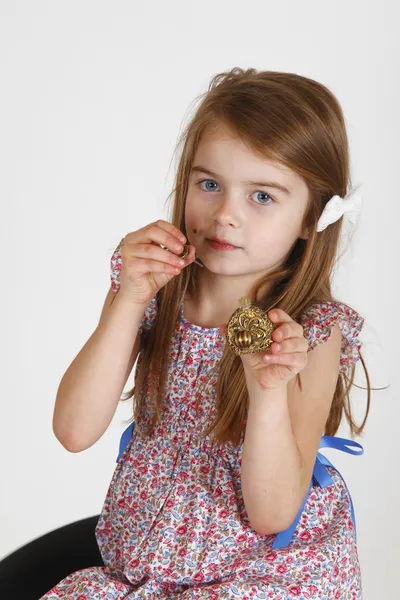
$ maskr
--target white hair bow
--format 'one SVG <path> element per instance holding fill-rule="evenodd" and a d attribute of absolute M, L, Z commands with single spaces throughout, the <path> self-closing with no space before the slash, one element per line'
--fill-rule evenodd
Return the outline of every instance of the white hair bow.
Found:
<path fill-rule="evenodd" d="M 319 232 L 326 228 L 329 225 L 337 221 L 342 215 L 346 213 L 346 215 L 353 224 L 356 216 L 360 210 L 362 197 L 355 195 L 355 191 L 360 187 L 359 185 L 354 188 L 343 198 L 337 195 L 333 196 L 326 204 L 317 224 L 317 231 Z"/>

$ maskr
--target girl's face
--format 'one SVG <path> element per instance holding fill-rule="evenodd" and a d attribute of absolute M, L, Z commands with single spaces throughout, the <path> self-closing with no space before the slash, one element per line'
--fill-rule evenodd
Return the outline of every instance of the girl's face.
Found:
<path fill-rule="evenodd" d="M 303 179 L 280 163 L 274 163 L 252 152 L 231 130 L 221 126 L 218 130 L 205 132 L 196 151 L 186 199 L 185 222 L 188 241 L 196 247 L 196 253 L 207 269 L 215 274 L 228 275 L 262 275 L 283 262 L 297 239 L 306 236 L 301 230 L 301 225 L 309 200 L 308 189 Z M 219 238 L 237 247 L 232 250 L 218 250 L 209 243 L 210 238 Z"/>

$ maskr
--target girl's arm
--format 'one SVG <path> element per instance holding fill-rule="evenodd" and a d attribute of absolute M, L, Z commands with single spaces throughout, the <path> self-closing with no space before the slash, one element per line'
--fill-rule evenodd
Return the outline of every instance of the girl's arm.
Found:
<path fill-rule="evenodd" d="M 62 378 L 57 393 L 53 419 L 53 429 L 57 438 L 66 449 L 72 452 L 79 452 L 91 446 L 103 435 L 110 423 L 127 380 L 135 362 L 140 346 L 139 324 L 149 303 L 143 305 L 134 303 L 127 297 L 118 292 L 116 294 L 110 289 L 106 298 L 98 326 L 73 361 Z"/>
<path fill-rule="evenodd" d="M 250 400 L 242 458 L 241 477 L 243 498 L 251 525 L 259 534 L 270 534 L 285 530 L 294 520 L 309 485 L 305 478 L 303 460 L 293 433 L 289 410 L 287 388 L 253 395 Z"/>
<path fill-rule="evenodd" d="M 310 483 L 317 453 L 331 405 L 339 372 L 341 333 L 338 326 L 334 326 L 329 340 L 317 346 L 308 356 L 308 363 L 301 373 L 302 392 L 296 384 L 296 379 L 276 390 L 263 390 L 254 384 L 249 388 L 249 406 L 241 466 L 241 478 L 243 498 L 248 516 L 253 528 L 260 534 L 273 534 L 284 530 L 291 525 L 303 501 Z"/>

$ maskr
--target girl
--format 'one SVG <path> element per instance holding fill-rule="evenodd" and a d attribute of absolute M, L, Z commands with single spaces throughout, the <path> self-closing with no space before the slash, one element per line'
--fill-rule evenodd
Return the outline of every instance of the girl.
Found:
<path fill-rule="evenodd" d="M 69 451 L 82 451 L 96 442 L 108 427 L 138 354 L 134 389 L 126 395 L 134 398 L 134 422 L 123 435 L 119 458 L 95 533 L 105 565 L 74 572 L 42 597 L 46 600 L 206 598 L 309 599 L 360 599 L 362 595 L 354 516 L 350 495 L 341 476 L 317 449 L 330 445 L 355 454 L 361 445 L 334 437 L 344 412 L 353 435 L 362 433 L 369 411 L 359 427 L 352 419 L 348 396 L 361 346 L 358 337 L 365 319 L 354 309 L 333 297 L 330 285 L 344 219 L 339 217 L 351 206 L 345 194 L 350 183 L 348 142 L 342 110 L 333 94 L 321 84 L 296 74 L 237 69 L 215 76 L 182 137 L 183 147 L 177 172 L 171 223 L 160 220 L 124 236 L 111 257 L 111 282 L 98 327 L 65 374 L 58 391 L 54 415 L 54 433 Z M 275 326 L 269 351 L 237 355 L 226 341 L 226 325 L 244 295 L 264 311 Z M 178 258 L 187 242 L 190 252 L 183 260 Z"/>

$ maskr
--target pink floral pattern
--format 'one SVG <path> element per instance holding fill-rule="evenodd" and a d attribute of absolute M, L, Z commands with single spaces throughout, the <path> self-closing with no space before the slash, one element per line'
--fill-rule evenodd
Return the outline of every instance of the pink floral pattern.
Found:
<path fill-rule="evenodd" d="M 325 301 L 310 307 L 302 317 L 301 322 L 304 329 L 304 334 L 309 342 L 309 351 L 311 351 L 315 346 L 328 340 L 331 334 L 331 329 L 334 324 L 338 325 L 342 334 L 340 366 L 340 372 L 346 372 L 348 368 L 359 360 L 360 356 L 360 352 L 362 344 L 358 337 L 364 323 L 364 319 L 360 314 L 350 307 L 342 302 L 337 302 Z"/>
<path fill-rule="evenodd" d="M 42 600 L 65 598 L 77 600 L 121 600 L 182 598 L 189 599 L 272 599 L 276 600 L 313 599 L 360 600 L 362 596 L 359 560 L 348 492 L 342 479 L 335 469 L 329 468 L 334 484 L 322 488 L 314 484 L 291 542 L 285 549 L 271 549 L 275 536 L 257 534 L 250 525 L 241 493 L 240 469 L 245 427 L 239 448 L 228 443 L 217 450 L 212 450 L 209 437 L 200 440 L 199 436 L 215 415 L 215 383 L 218 371 L 211 373 L 221 357 L 225 341 L 218 328 L 201 328 L 184 319 L 182 304 L 170 350 L 166 400 L 162 416 L 152 439 L 140 439 L 136 430 L 148 424 L 151 412 L 146 407 L 136 422 L 133 435 L 115 469 L 96 530 L 97 540 L 106 566 L 89 568 L 71 574 L 46 594 Z M 343 303 L 325 302 L 313 306 L 302 319 L 304 334 L 310 342 L 310 350 L 328 339 L 332 325 L 338 323 L 343 336 L 341 364 L 343 370 L 358 359 L 361 344 L 358 338 L 364 320 L 358 313 Z M 142 321 L 143 328 L 150 328 L 158 311 L 155 298 L 147 309 Z M 114 291 L 118 289 L 118 247 L 112 258 L 111 278 Z"/>

